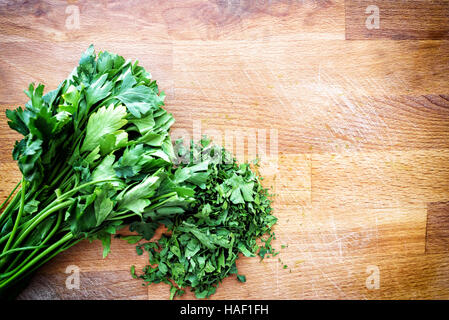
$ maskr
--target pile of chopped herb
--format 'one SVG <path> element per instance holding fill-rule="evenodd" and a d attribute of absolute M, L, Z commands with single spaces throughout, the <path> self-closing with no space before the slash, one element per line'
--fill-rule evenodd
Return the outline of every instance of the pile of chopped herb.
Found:
<path fill-rule="evenodd" d="M 171 285 L 170 298 L 183 294 L 188 286 L 194 292 L 197 298 L 206 298 L 215 293 L 220 282 L 226 277 L 232 274 L 237 274 L 237 279 L 242 282 L 246 281 L 245 275 L 239 275 L 235 262 L 241 253 L 248 258 L 259 255 L 262 260 L 267 254 L 277 255 L 270 244 L 275 234 L 270 230 L 277 220 L 272 214 L 270 195 L 261 185 L 259 176 L 253 171 L 248 163 L 240 164 L 223 148 L 211 144 L 207 139 L 203 139 L 199 146 L 192 143 L 189 154 L 182 148 L 176 148 L 182 159 L 174 174 L 174 182 L 186 179 L 200 167 L 207 169 L 202 177 L 206 178 L 203 183 L 190 185 L 195 191 L 195 202 L 191 208 L 169 220 L 164 221 L 170 234 L 165 234 L 156 242 L 148 242 L 137 246 L 137 254 L 143 254 L 144 250 L 148 252 L 150 265 L 145 267 L 142 274 L 137 275 L 133 266 L 131 270 L 133 277 L 143 279 L 147 284 L 163 282 Z M 147 224 L 156 224 L 157 220 L 153 214 Z M 185 161 L 187 155 L 190 161 Z"/>

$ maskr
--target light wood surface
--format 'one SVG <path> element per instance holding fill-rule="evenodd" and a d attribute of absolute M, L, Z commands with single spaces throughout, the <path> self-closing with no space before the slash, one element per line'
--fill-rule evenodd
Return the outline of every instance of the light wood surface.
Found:
<path fill-rule="evenodd" d="M 108 50 L 140 61 L 167 94 L 166 107 L 177 118 L 173 131 L 192 133 L 195 126 L 224 137 L 226 132 L 249 137 L 267 135 L 267 155 L 261 163 L 266 185 L 276 192 L 274 208 L 279 221 L 275 228 L 277 239 L 274 244 L 281 252 L 278 259 L 241 258 L 237 266 L 248 279 L 244 285 L 229 277 L 221 285 L 212 299 L 448 299 L 449 292 L 449 1 L 354 1 L 332 0 L 239 1 L 213 0 L 49 1 L 0 1 L 0 201 L 21 177 L 11 157 L 12 146 L 18 137 L 6 124 L 5 109 L 23 105 L 27 100 L 23 92 L 29 82 L 41 82 L 52 90 L 69 74 L 88 45 L 93 42 L 98 50 Z M 130 265 L 145 266 L 147 257 L 136 255 L 133 245 L 114 239 L 110 256 L 102 260 L 101 244 L 84 242 L 57 257 L 41 270 L 20 298 L 79 299 L 165 299 L 169 297 L 168 286 L 163 284 L 144 287 L 128 273 Z M 80 290 L 70 290 L 65 287 L 66 267 L 74 264 L 81 269 Z M 367 30 L 365 9 L 370 3 L 380 7 L 380 29 Z M 67 29 L 67 6 L 76 6 L 80 11 L 79 29 Z M 241 148 L 227 141 L 241 160 L 252 157 L 248 141 Z M 381 276 L 378 290 L 366 285 L 374 269 Z M 184 298 L 194 298 L 189 291 Z"/>

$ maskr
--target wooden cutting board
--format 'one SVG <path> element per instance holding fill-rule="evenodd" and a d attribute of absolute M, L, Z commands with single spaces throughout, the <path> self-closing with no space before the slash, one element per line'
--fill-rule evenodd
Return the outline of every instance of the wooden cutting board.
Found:
<path fill-rule="evenodd" d="M 10 156 L 14 142 L 18 137 L 6 124 L 5 109 L 23 105 L 28 100 L 22 92 L 31 81 L 45 83 L 47 90 L 54 89 L 76 66 L 81 53 L 92 43 L 100 50 L 107 50 L 140 61 L 167 94 L 166 107 L 176 118 L 175 131 L 211 133 L 218 137 L 230 136 L 226 143 L 242 160 L 255 155 L 250 141 L 266 140 L 266 144 L 258 143 L 256 152 L 267 151 L 261 165 L 266 184 L 277 194 L 274 206 L 277 218 L 275 247 L 281 250 L 280 257 L 260 262 L 255 258 L 241 258 L 237 266 L 248 279 L 244 285 L 229 277 L 222 283 L 212 299 L 449 299 L 449 1 L 309 0 L 261 1 L 201 0 L 69 1 L 0 1 L 0 200 L 4 199 L 21 176 Z M 144 287 L 128 273 L 131 263 L 140 268 L 146 264 L 146 256 L 137 256 L 133 246 L 114 239 L 110 256 L 102 260 L 101 244 L 84 242 L 62 254 L 46 265 L 19 298 L 26 299 L 165 299 L 169 297 L 168 286 L 163 284 Z M 76 265 L 81 273 L 79 289 L 66 289 L 67 267 Z M 246 137 L 243 146 L 234 141 L 236 137 Z M 370 27 L 376 26 L 376 7 L 379 13 L 379 29 Z M 184 298 L 194 298 L 190 291 Z"/>

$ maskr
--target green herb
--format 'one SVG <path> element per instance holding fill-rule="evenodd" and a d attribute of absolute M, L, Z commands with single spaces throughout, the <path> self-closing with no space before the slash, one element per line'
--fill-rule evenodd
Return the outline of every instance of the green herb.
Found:
<path fill-rule="evenodd" d="M 15 143 L 13 155 L 22 174 L 21 180 L 0 207 L 3 211 L 0 217 L 0 298 L 12 296 L 40 266 L 58 254 L 84 239 L 102 241 L 104 257 L 109 253 L 112 233 L 126 225 L 139 235 L 121 237 L 132 244 L 137 244 L 136 254 L 149 253 L 149 265 L 145 267 L 142 274 L 137 275 L 133 265 L 130 270 L 132 277 L 144 279 L 146 284 L 164 282 L 170 285 L 170 299 L 183 294 L 185 288 L 190 287 L 198 298 L 206 298 L 213 294 L 222 279 L 235 273 L 239 282 L 246 282 L 246 276 L 238 274 L 236 261 L 241 254 L 247 257 L 277 255 L 270 242 L 276 238 L 271 229 L 277 219 L 272 215 L 270 195 L 261 185 L 261 180 L 249 164 L 237 164 L 234 158 L 222 148 L 212 145 L 206 137 L 201 140 L 201 144 L 186 148 L 179 141 L 173 146 L 169 133 L 174 118 L 163 109 L 164 95 L 144 68 L 115 54 L 101 51 L 97 56 L 92 45 L 82 56 L 79 65 L 56 89 L 44 95 L 44 86 L 31 84 L 25 93 L 30 99 L 26 105 L 6 112 L 10 127 L 23 135 L 23 139 Z M 171 235 L 165 234 L 156 242 L 140 243 L 143 239 L 150 240 L 161 223 L 167 227 Z"/>
<path fill-rule="evenodd" d="M 103 256 L 107 255 L 110 249 L 111 234 L 126 224 L 130 224 L 130 229 L 139 231 L 147 239 L 152 238 L 155 228 L 146 226 L 144 217 L 160 214 L 172 217 L 185 211 L 193 202 L 194 189 L 181 182 L 175 183 L 171 168 L 174 155 L 169 130 L 174 121 L 173 117 L 163 109 L 164 94 L 159 92 L 156 82 L 152 80 L 150 74 L 136 62 L 126 61 L 123 57 L 107 52 L 100 52 L 97 57 L 92 46 L 82 55 L 79 66 L 56 89 L 44 95 L 44 86 L 31 84 L 26 92 L 30 100 L 24 107 L 6 111 L 10 127 L 25 136 L 15 144 L 13 155 L 23 175 L 19 191 L 12 197 L 13 191 L 1 208 L 12 198 L 0 217 L 0 296 L 7 296 L 10 289 L 33 273 L 37 268 L 56 255 L 83 239 L 101 240 L 104 247 Z M 142 238 L 128 237 L 129 242 L 134 243 Z"/>
<path fill-rule="evenodd" d="M 277 220 L 272 214 L 271 201 L 267 190 L 261 186 L 259 176 L 251 169 L 249 164 L 239 164 L 221 147 L 211 145 L 205 137 L 198 146 L 193 144 L 190 153 L 186 153 L 179 141 L 174 148 L 181 151 L 178 155 L 183 158 L 174 174 L 174 181 L 184 181 L 195 189 L 195 201 L 193 207 L 167 221 L 170 235 L 165 234 L 157 241 L 137 246 L 139 252 L 148 251 L 150 265 L 146 266 L 139 278 L 143 279 L 147 284 L 163 282 L 171 285 L 170 298 L 183 294 L 185 288 L 190 287 L 198 298 L 207 298 L 215 292 L 220 282 L 226 277 L 237 272 L 236 261 L 241 254 L 247 257 L 259 256 L 263 259 L 267 253 L 273 254 L 274 250 L 270 244 L 275 234 L 270 230 Z M 247 278 L 243 275 L 236 275 L 239 282 L 245 282 Z M 262 237 L 262 246 L 256 241 Z M 198 168 L 207 170 L 204 175 Z"/>

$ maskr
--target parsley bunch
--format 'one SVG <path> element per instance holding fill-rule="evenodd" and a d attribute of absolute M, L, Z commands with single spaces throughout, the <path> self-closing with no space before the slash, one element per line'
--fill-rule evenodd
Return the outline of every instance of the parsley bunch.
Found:
<path fill-rule="evenodd" d="M 237 273 L 236 262 L 240 254 L 264 258 L 267 253 L 276 254 L 269 243 L 274 236 L 271 230 L 277 219 L 271 214 L 271 202 L 257 175 L 248 164 L 237 164 L 230 154 L 220 147 L 212 145 L 207 139 L 187 150 L 179 143 L 173 145 L 168 131 L 175 120 L 164 108 L 164 96 L 151 76 L 144 68 L 116 54 L 101 51 L 97 56 L 92 45 L 81 57 L 79 65 L 56 89 L 44 95 L 44 86 L 31 84 L 25 92 L 30 99 L 23 109 L 7 110 L 10 127 L 23 135 L 23 139 L 15 143 L 13 154 L 22 174 L 21 180 L 0 207 L 3 211 L 0 217 L 0 298 L 12 298 L 39 267 L 56 255 L 84 239 L 102 240 L 104 257 L 109 253 L 111 235 L 126 224 L 139 235 L 125 238 L 134 244 L 143 239 L 150 240 L 161 223 L 171 231 L 156 242 L 143 243 L 136 248 L 141 255 L 144 249 L 148 251 L 151 264 L 158 267 L 147 266 L 140 277 L 148 283 L 161 282 L 171 283 L 171 298 L 183 293 L 183 288 L 190 287 L 200 299 L 214 293 L 221 280 L 231 274 Z M 240 281 L 245 281 L 244 275 L 236 275 Z M 268 235 L 261 243 L 256 240 Z"/>
<path fill-rule="evenodd" d="M 174 176 L 178 181 L 199 167 L 208 168 L 204 175 L 208 177 L 204 184 L 190 185 L 195 191 L 195 201 L 193 206 L 173 218 L 167 225 L 169 234 L 165 234 L 156 242 L 148 242 L 137 246 L 138 255 L 145 250 L 149 253 L 149 265 L 145 267 L 142 274 L 137 275 L 133 266 L 131 270 L 133 277 L 143 279 L 147 284 L 163 282 L 171 285 L 170 298 L 183 294 L 186 287 L 190 287 L 198 298 L 207 298 L 215 292 L 220 282 L 227 276 L 238 273 L 236 263 L 240 253 L 249 258 L 259 255 L 262 260 L 267 254 L 277 255 L 270 244 L 275 234 L 270 230 L 277 220 L 272 214 L 270 195 L 261 185 L 259 176 L 250 168 L 248 163 L 240 164 L 223 148 L 211 144 L 205 137 L 198 146 L 192 143 L 189 153 L 182 147 L 176 148 L 181 159 Z M 242 282 L 246 281 L 245 275 L 237 275 L 237 279 Z M 256 240 L 262 238 L 267 235 L 259 244 Z"/>
<path fill-rule="evenodd" d="M 7 297 L 40 266 L 53 257 L 83 239 L 103 241 L 104 256 L 108 255 L 111 235 L 125 224 L 130 224 L 131 228 L 140 232 L 149 240 L 152 235 L 151 225 L 145 224 L 145 215 L 155 216 L 159 214 L 170 218 L 187 210 L 194 200 L 194 188 L 183 181 L 176 181 L 171 169 L 174 153 L 169 130 L 174 121 L 173 117 L 163 109 L 164 94 L 159 92 L 157 84 L 144 68 L 116 54 L 101 52 L 97 56 L 92 45 L 82 56 L 78 67 L 53 91 L 43 95 L 44 86 L 31 84 L 25 93 L 30 99 L 23 109 L 8 110 L 9 126 L 25 137 L 14 146 L 13 157 L 17 162 L 23 176 L 20 182 L 0 208 L 6 207 L 0 217 L 0 296 Z M 193 184 L 201 184 L 205 177 L 200 171 L 191 175 Z"/>

